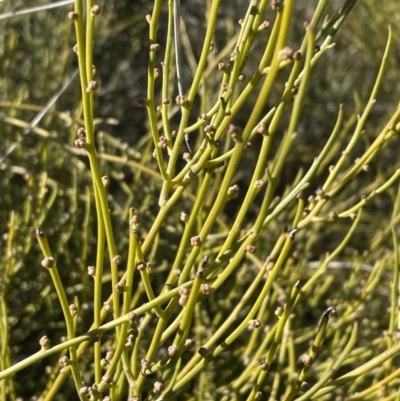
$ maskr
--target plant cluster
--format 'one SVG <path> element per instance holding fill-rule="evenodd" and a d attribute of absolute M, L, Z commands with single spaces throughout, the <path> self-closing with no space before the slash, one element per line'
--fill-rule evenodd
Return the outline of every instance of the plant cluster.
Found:
<path fill-rule="evenodd" d="M 237 28 L 228 23 L 232 10 L 220 0 L 201 2 L 207 22 L 200 42 L 192 34 L 179 0 L 155 1 L 146 19 L 148 35 L 132 51 L 138 57 L 147 42 L 147 92 L 136 102 L 146 113 L 145 133 L 130 144 L 116 135 L 118 120 L 109 116 L 96 117 L 98 108 L 107 101 L 107 87 L 101 80 L 102 65 L 96 63 L 96 43 L 110 39 L 101 35 L 112 22 L 110 10 L 89 0 L 60 2 L 75 5 L 61 27 L 76 43 L 73 48 L 77 68 L 44 107 L 24 103 L 32 77 L 28 71 L 15 102 L 1 103 L 9 112 L 0 118 L 7 138 L 1 159 L 3 198 L 8 224 L 3 240 L 5 253 L 0 266 L 0 399 L 15 400 L 20 396 L 49 401 L 77 397 L 81 400 L 300 400 L 369 399 L 400 400 L 396 359 L 400 353 L 398 222 L 400 217 L 399 161 L 387 157 L 397 144 L 400 131 L 400 108 L 393 107 L 392 114 L 380 121 L 371 121 L 371 113 L 390 70 L 392 28 L 367 97 L 356 95 L 356 111 L 337 103 L 335 112 L 316 104 L 315 109 L 326 114 L 324 125 L 313 131 L 315 121 L 312 91 L 335 48 L 335 39 L 347 19 L 357 18 L 357 0 L 319 1 L 309 13 L 309 20 L 299 28 L 295 0 L 251 0 Z M 69 113 L 54 111 L 54 105 L 78 76 L 81 88 Z M 55 72 L 48 72 L 52 82 L 71 55 L 63 49 Z M 18 45 L 11 36 L 6 48 L 13 54 Z M 29 123 L 23 112 L 38 113 Z M 41 129 L 41 123 L 58 129 Z M 3 82 L 7 94 L 13 89 Z"/>

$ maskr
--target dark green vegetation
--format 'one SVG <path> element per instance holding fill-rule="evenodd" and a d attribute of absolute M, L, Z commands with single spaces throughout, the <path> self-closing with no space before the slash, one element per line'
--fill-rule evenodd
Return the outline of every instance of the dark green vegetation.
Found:
<path fill-rule="evenodd" d="M 97 6 L 91 1 L 13 15 L 8 11 L 47 4 L 38 0 L 34 2 L 0 2 L 0 220 L 2 236 L 0 270 L 0 400 L 227 400 L 376 400 L 399 400 L 399 277 L 398 230 L 400 217 L 399 156 L 400 113 L 399 102 L 400 34 L 396 26 L 400 13 L 397 3 L 352 0 L 286 1 L 183 1 L 178 29 L 174 1 L 114 1 Z M 181 33 L 180 62 L 175 59 L 174 31 Z"/>

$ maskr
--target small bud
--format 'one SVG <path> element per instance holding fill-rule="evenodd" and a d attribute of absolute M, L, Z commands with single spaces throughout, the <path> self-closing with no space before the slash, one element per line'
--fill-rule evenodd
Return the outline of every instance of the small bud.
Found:
<path fill-rule="evenodd" d="M 193 246 L 200 246 L 201 244 L 201 240 L 199 236 L 193 236 L 190 241 L 191 245 L 191 246 L 195 247 Z"/>
<path fill-rule="evenodd" d="M 268 263 L 266 267 L 266 271 L 268 272 L 272 271 L 275 265 L 275 263 L 271 261 L 269 262 Z"/>
<path fill-rule="evenodd" d="M 103 304 L 103 306 L 105 309 L 106 310 L 111 312 L 113 310 L 112 303 L 109 301 L 105 301 Z"/>
<path fill-rule="evenodd" d="M 265 181 L 261 179 L 260 180 L 256 180 L 254 184 L 254 186 L 256 189 L 260 189 L 265 185 Z"/>
<path fill-rule="evenodd" d="M 211 124 L 209 124 L 205 126 L 204 131 L 207 133 L 214 134 L 216 132 L 217 128 L 217 127 Z"/>
<path fill-rule="evenodd" d="M 122 256 L 120 255 L 115 255 L 112 260 L 113 262 L 114 263 L 118 265 L 119 264 L 122 262 Z"/>
<path fill-rule="evenodd" d="M 211 291 L 211 287 L 210 284 L 204 284 L 201 286 L 201 290 L 202 294 L 207 295 L 209 295 Z"/>
<path fill-rule="evenodd" d="M 158 146 L 163 149 L 166 149 L 168 146 L 168 141 L 166 137 L 164 136 L 160 136 L 159 139 L 160 141 L 158 142 Z"/>
<path fill-rule="evenodd" d="M 91 390 L 88 386 L 84 386 L 79 389 L 79 394 L 89 396 L 91 394 Z"/>
<path fill-rule="evenodd" d="M 143 370 L 145 370 L 150 367 L 150 361 L 148 359 L 144 358 L 141 361 L 141 366 Z"/>
<path fill-rule="evenodd" d="M 179 300 L 179 304 L 184 307 L 185 306 L 186 306 L 188 300 L 188 296 L 184 295 L 182 296 L 180 296 Z"/>
<path fill-rule="evenodd" d="M 125 283 L 121 282 L 118 283 L 114 286 L 116 287 L 114 287 L 117 293 L 122 293 L 126 291 L 127 289 Z"/>
<path fill-rule="evenodd" d="M 188 296 L 190 293 L 190 289 L 185 287 L 183 287 L 179 289 L 179 294 L 182 296 Z"/>
<path fill-rule="evenodd" d="M 129 321 L 133 322 L 134 321 L 136 320 L 137 316 L 135 312 L 131 311 L 128 313 L 128 317 Z M 134 328 L 130 329 L 133 330 L 133 329 Z"/>
<path fill-rule="evenodd" d="M 154 384 L 154 392 L 158 393 L 163 391 L 164 387 L 164 386 L 161 382 L 157 381 Z"/>
<path fill-rule="evenodd" d="M 78 53 L 78 46 L 79 45 L 75 44 L 72 49 L 75 53 Z"/>
<path fill-rule="evenodd" d="M 103 357 L 100 361 L 100 364 L 103 369 L 107 368 L 109 364 L 109 362 L 104 358 Z"/>
<path fill-rule="evenodd" d="M 184 345 L 186 349 L 192 349 L 194 347 L 195 343 L 196 342 L 192 339 L 188 339 L 186 340 Z"/>
<path fill-rule="evenodd" d="M 98 81 L 94 80 L 93 80 L 88 83 L 88 86 L 86 90 L 88 92 L 92 92 L 96 91 L 99 87 L 99 85 Z"/>
<path fill-rule="evenodd" d="M 172 357 L 178 354 L 179 350 L 180 349 L 176 346 L 174 345 L 170 345 L 172 346 L 168 347 L 168 354 L 171 358 Z"/>
<path fill-rule="evenodd" d="M 147 14 L 145 18 L 148 23 L 150 23 L 152 19 L 152 16 L 149 14 Z"/>
<path fill-rule="evenodd" d="M 328 215 L 328 216 L 330 220 L 334 220 L 337 219 L 337 214 L 333 211 L 331 211 Z"/>
<path fill-rule="evenodd" d="M 77 315 L 78 311 L 78 307 L 77 309 L 76 305 L 72 304 L 70 304 L 69 307 L 70 312 L 72 316 L 73 316 Z"/>
<path fill-rule="evenodd" d="M 179 277 L 181 274 L 181 269 L 175 269 L 174 268 L 173 273 L 176 277 Z"/>
<path fill-rule="evenodd" d="M 76 12 L 72 11 L 68 13 L 68 18 L 73 21 L 75 21 L 79 18 L 79 14 Z"/>
<path fill-rule="evenodd" d="M 261 327 L 261 321 L 258 319 L 253 319 L 249 321 L 249 327 L 257 329 L 257 328 Z"/>
<path fill-rule="evenodd" d="M 41 350 L 46 350 L 48 349 L 50 345 L 50 341 L 48 337 L 46 336 L 44 336 L 40 338 L 39 343 L 41 347 Z"/>
<path fill-rule="evenodd" d="M 256 248 L 255 246 L 251 245 L 247 245 L 245 251 L 246 252 L 251 253 L 249 254 L 253 254 L 255 252 Z"/>
<path fill-rule="evenodd" d="M 93 16 L 97 16 L 101 14 L 101 9 L 100 5 L 95 4 L 95 6 L 94 4 L 90 11 Z"/>
<path fill-rule="evenodd" d="M 297 52 L 296 50 L 293 54 L 293 60 L 298 61 L 302 60 L 303 56 L 302 52 L 299 49 Z"/>
<path fill-rule="evenodd" d="M 142 262 L 138 262 L 136 266 L 137 270 L 142 271 L 144 271 L 146 269 L 146 265 L 145 263 L 141 261 Z"/>
<path fill-rule="evenodd" d="M 46 257 L 48 258 L 44 258 L 41 263 L 42 267 L 47 268 L 52 268 L 54 266 L 55 262 L 53 258 L 54 257 Z"/>
<path fill-rule="evenodd" d="M 310 384 L 306 383 L 308 382 L 303 381 L 301 384 L 300 388 L 302 392 L 303 391 L 305 392 L 307 391 L 311 388 Z"/>
<path fill-rule="evenodd" d="M 158 51 L 160 49 L 160 45 L 157 43 L 153 43 L 155 44 L 151 44 L 150 47 L 150 51 Z"/>
<path fill-rule="evenodd" d="M 221 86 L 221 90 L 222 92 L 226 92 L 227 91 L 229 87 L 228 83 L 222 83 Z"/>
<path fill-rule="evenodd" d="M 266 21 L 263 21 L 260 25 L 257 30 L 260 31 L 268 29 L 270 26 L 270 22 L 265 20 Z"/>
<path fill-rule="evenodd" d="M 280 0 L 272 0 L 271 2 L 271 6 L 272 10 L 277 11 L 280 9 L 281 4 Z"/>
<path fill-rule="evenodd" d="M 207 348 L 202 346 L 202 348 L 201 346 L 198 350 L 198 353 L 203 357 L 207 357 L 208 353 L 208 352 Z"/>
<path fill-rule="evenodd" d="M 181 212 L 180 217 L 181 221 L 182 221 L 186 223 L 187 223 L 189 219 L 189 215 L 187 213 L 183 212 Z"/>
<path fill-rule="evenodd" d="M 106 375 L 105 374 L 102 378 L 102 380 L 107 386 L 111 386 L 112 384 L 112 378 L 110 376 Z"/>
<path fill-rule="evenodd" d="M 110 178 L 107 176 L 102 176 L 102 182 L 104 186 L 104 187 L 108 187 L 110 184 Z"/>
<path fill-rule="evenodd" d="M 239 193 L 240 189 L 240 187 L 236 184 L 228 188 L 227 194 L 227 198 L 229 199 L 233 199 L 236 198 Z"/>
<path fill-rule="evenodd" d="M 275 311 L 275 315 L 279 318 L 281 318 L 284 312 L 284 308 L 282 307 L 277 307 L 277 309 Z"/>
<path fill-rule="evenodd" d="M 131 351 L 134 347 L 134 343 L 133 343 L 132 339 L 128 338 L 127 341 L 126 341 L 124 346 L 127 351 Z"/>
<path fill-rule="evenodd" d="M 59 359 L 59 365 L 60 363 L 61 367 L 65 367 L 69 366 L 71 362 L 70 361 L 68 357 L 66 356 L 64 356 Z"/>
<path fill-rule="evenodd" d="M 262 363 L 261 361 L 259 365 L 262 371 L 266 371 L 269 370 L 270 367 L 268 363 L 264 361 Z"/>
<path fill-rule="evenodd" d="M 264 135 L 267 135 L 268 133 L 266 124 L 262 123 L 260 123 L 257 127 L 256 129 L 257 133 Z"/>
<path fill-rule="evenodd" d="M 306 354 L 306 355 L 303 356 L 302 359 L 303 364 L 307 366 L 311 366 L 313 362 L 313 359 L 311 355 Z"/>
<path fill-rule="evenodd" d="M 170 100 L 168 99 L 163 99 L 162 102 L 163 105 L 166 105 L 170 104 Z"/>
<path fill-rule="evenodd" d="M 86 142 L 86 138 L 79 138 L 74 141 L 74 143 L 75 147 L 80 148 L 85 148 L 87 143 Z"/>
<path fill-rule="evenodd" d="M 148 103 L 148 99 L 142 97 L 137 99 L 137 105 L 140 107 L 147 107 Z"/>
<path fill-rule="evenodd" d="M 184 157 L 182 158 L 186 161 L 188 161 L 192 160 L 192 156 L 191 153 L 187 152 L 184 152 L 182 157 Z"/>
<path fill-rule="evenodd" d="M 81 138 L 85 138 L 86 136 L 86 131 L 84 127 L 80 127 L 77 132 L 78 137 Z"/>
<path fill-rule="evenodd" d="M 221 62 L 222 63 L 218 63 L 218 70 L 221 71 L 225 71 L 226 69 L 226 68 L 225 64 Z"/>
<path fill-rule="evenodd" d="M 238 81 L 242 82 L 245 81 L 246 77 L 246 75 L 244 74 L 240 74 L 238 77 Z"/>
<path fill-rule="evenodd" d="M 288 46 L 285 46 L 284 48 L 279 51 L 279 59 L 283 61 L 284 60 L 292 59 L 294 54 L 294 49 Z"/>

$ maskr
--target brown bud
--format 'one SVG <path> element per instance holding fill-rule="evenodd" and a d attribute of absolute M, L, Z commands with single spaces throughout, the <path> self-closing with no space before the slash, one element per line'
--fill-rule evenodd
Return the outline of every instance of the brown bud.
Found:
<path fill-rule="evenodd" d="M 86 136 L 86 131 L 84 127 L 80 127 L 77 132 L 78 137 L 81 138 L 85 138 Z"/>
<path fill-rule="evenodd" d="M 79 138 L 74 141 L 74 143 L 75 147 L 80 148 L 85 148 L 87 143 L 86 142 L 86 138 Z"/>
<path fill-rule="evenodd" d="M 48 258 L 44 258 L 41 263 L 43 267 L 48 268 L 50 268 L 54 266 L 55 262 L 53 258 L 54 257 L 46 257 Z"/>
<path fill-rule="evenodd" d="M 115 255 L 112 260 L 113 262 L 114 263 L 118 265 L 119 264 L 122 262 L 122 256 L 120 255 Z"/>
<path fill-rule="evenodd" d="M 254 184 L 254 187 L 258 189 L 260 189 L 265 185 L 265 181 L 261 179 L 260 180 L 256 180 Z"/>
<path fill-rule="evenodd" d="M 112 378 L 110 376 L 106 375 L 105 374 L 102 378 L 102 381 L 108 386 L 110 386 L 112 383 Z"/>
<path fill-rule="evenodd" d="M 74 304 L 70 304 L 69 307 L 70 312 L 72 316 L 74 316 L 78 313 L 78 309 L 76 305 Z"/>
<path fill-rule="evenodd" d="M 256 248 L 255 246 L 251 245 L 247 245 L 245 251 L 252 254 L 255 252 Z"/>
<path fill-rule="evenodd" d="M 137 99 L 137 105 L 141 107 L 147 107 L 148 103 L 148 99 L 142 97 Z"/>
<path fill-rule="evenodd" d="M 88 92 L 92 92 L 96 91 L 99 87 L 99 85 L 98 81 L 94 80 L 93 80 L 88 83 L 88 86 L 86 90 Z"/>
<path fill-rule="evenodd" d="M 79 18 L 79 14 L 76 12 L 72 11 L 68 13 L 68 18 L 73 21 L 75 21 Z"/>
<path fill-rule="evenodd" d="M 60 362 L 61 367 L 65 367 L 70 365 L 71 362 L 70 361 L 68 357 L 66 356 L 64 356 L 59 359 L 59 364 Z"/>
<path fill-rule="evenodd" d="M 171 358 L 172 357 L 178 354 L 179 350 L 178 346 L 172 345 L 168 348 L 168 354 Z"/>
<path fill-rule="evenodd" d="M 138 262 L 136 266 L 137 270 L 142 271 L 144 271 L 146 269 L 146 265 L 145 263 L 141 261 L 142 262 Z"/>
<path fill-rule="evenodd" d="M 292 59 L 295 51 L 294 50 L 294 49 L 288 46 L 285 46 L 284 48 L 279 51 L 279 59 L 281 60 L 285 60 Z"/>
<path fill-rule="evenodd" d="M 190 241 L 191 245 L 194 246 L 200 246 L 201 244 L 201 240 L 199 236 L 193 236 Z"/>
<path fill-rule="evenodd" d="M 153 51 L 158 51 L 160 49 L 160 45 L 157 43 L 152 44 L 150 46 L 150 50 Z"/>
<path fill-rule="evenodd" d="M 97 16 L 101 14 L 101 6 L 96 4 L 94 5 L 93 6 L 90 11 L 93 16 Z"/>
<path fill-rule="evenodd" d="M 88 275 L 94 277 L 96 274 L 96 266 L 88 266 Z"/>
<path fill-rule="evenodd" d="M 46 336 L 44 336 L 40 338 L 39 343 L 41 347 L 42 350 L 46 350 L 48 349 L 50 345 L 50 341 L 48 337 Z"/>
<path fill-rule="evenodd" d="M 104 186 L 104 187 L 108 187 L 110 184 L 110 179 L 109 177 L 105 175 L 106 176 L 102 176 L 102 182 Z"/>
<path fill-rule="evenodd" d="M 303 364 L 307 366 L 311 366 L 313 362 L 313 359 L 311 355 L 305 354 L 307 355 L 303 355 L 302 360 Z"/>

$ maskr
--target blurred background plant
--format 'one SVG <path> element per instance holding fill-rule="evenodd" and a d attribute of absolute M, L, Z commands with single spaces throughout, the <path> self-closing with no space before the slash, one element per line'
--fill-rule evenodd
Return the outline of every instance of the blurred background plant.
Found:
<path fill-rule="evenodd" d="M 210 111 L 219 99 L 222 77 L 235 85 L 225 111 L 233 106 L 257 69 L 268 42 L 274 44 L 272 29 L 285 7 L 275 1 L 255 17 L 248 6 L 264 7 L 268 2 L 221 2 L 210 54 L 187 124 L 182 124 L 181 108 L 173 102 L 178 93 L 173 60 L 169 81 L 170 105 L 163 103 L 161 77 L 155 81 L 155 107 L 162 102 L 168 123 L 155 113 L 159 128 L 164 130 L 168 145 L 159 151 L 166 161 L 177 151 L 175 187 L 162 178 L 154 151 L 153 105 L 148 103 L 149 38 L 149 17 L 162 2 L 114 0 L 101 5 L 101 15 L 96 19 L 93 58 L 99 87 L 94 97 L 94 126 L 100 173 L 110 179 L 107 194 L 116 248 L 124 260 L 119 269 L 119 280 L 131 264 L 140 269 L 129 287 L 133 297 L 114 318 L 144 304 L 153 297 L 161 303 L 144 308 L 133 324 L 126 319 L 115 328 L 106 326 L 101 340 L 78 352 L 81 378 L 80 398 L 121 400 L 136 397 L 143 399 L 255 399 L 263 393 L 265 399 L 373 399 L 398 400 L 398 268 L 397 241 L 400 206 L 397 178 L 399 165 L 397 132 L 399 95 L 400 34 L 395 27 L 400 15 L 396 2 L 352 1 L 295 1 L 286 44 L 295 50 L 302 48 L 302 58 L 283 60 L 259 119 L 265 114 L 265 128 L 272 136 L 252 135 L 251 147 L 241 146 L 241 135 L 248 135 L 247 124 L 259 98 L 259 88 L 248 96 L 218 139 L 218 147 L 213 142 L 214 128 L 200 125 L 188 136 L 193 155 L 180 156 L 189 150 L 171 134 L 194 124 L 202 113 Z M 0 126 L 3 139 L 0 144 L 0 221 L 2 234 L 0 276 L 1 399 L 77 399 L 77 385 L 58 361 L 66 355 L 66 320 L 49 272 L 39 262 L 54 256 L 68 302 L 75 305 L 73 332 L 79 337 L 92 327 L 98 296 L 87 266 L 98 266 L 101 219 L 96 211 L 96 194 L 86 150 L 75 147 L 76 131 L 84 124 L 77 58 L 72 49 L 76 42 L 75 26 L 67 16 L 74 3 L 37 1 L 0 2 Z M 182 87 L 188 91 L 202 53 L 203 42 L 216 2 L 195 0 L 181 4 L 182 60 Z M 324 55 L 292 89 L 299 90 L 299 82 L 310 80 L 301 95 L 282 96 L 292 68 L 294 80 L 307 65 L 304 21 L 311 21 L 317 10 L 324 7 L 323 15 L 309 41 L 316 40 L 315 54 Z M 272 25 L 256 32 L 250 51 L 242 60 L 240 81 L 227 66 L 240 34 L 246 36 L 246 23 L 256 17 Z M 172 2 L 162 3 L 156 41 L 161 46 L 154 66 L 162 70 L 160 63 L 169 44 Z M 320 31 L 325 15 L 334 16 L 346 7 L 353 8 L 334 38 L 335 47 L 319 50 L 330 31 Z M 207 161 L 187 187 L 179 173 L 208 146 L 211 150 Z M 110 257 L 104 256 L 101 303 L 116 292 Z M 388 24 L 393 24 L 391 45 L 386 54 L 384 73 L 366 122 L 360 117 L 369 106 L 387 44 Z M 366 158 L 354 174 L 346 157 L 336 179 L 329 179 L 349 142 L 350 159 Z M 202 281 L 199 300 L 182 290 L 172 298 L 166 289 L 176 289 L 177 284 L 196 285 L 196 278 Z M 264 213 L 263 230 L 243 249 L 239 247 L 252 236 L 256 219 Z M 197 253 L 187 243 L 202 231 L 207 232 Z M 114 366 L 120 355 L 129 356 L 131 371 L 126 379 L 121 363 Z M 321 153 L 332 131 L 336 132 L 317 169 L 313 160 Z M 230 185 L 218 212 L 215 208 L 225 181 Z M 164 202 L 159 194 L 179 194 L 169 208 Z M 263 145 L 272 148 L 263 166 L 259 156 Z M 259 167 L 259 188 L 253 191 L 255 165 Z M 309 186 L 296 186 L 310 169 Z M 362 211 L 350 209 L 367 195 Z M 114 385 L 104 391 L 109 369 Z M 244 213 L 239 229 L 233 225 L 239 213 Z M 27 361 L 22 370 L 11 371 L 13 365 Z M 176 341 L 186 349 L 175 356 Z M 39 339 L 47 359 L 37 353 Z M 389 349 L 387 359 L 372 360 Z M 61 347 L 48 348 L 45 337 Z M 137 233 L 130 233 L 137 220 L 141 221 Z M 44 232 L 53 255 L 47 255 Z M 326 324 L 334 306 L 338 313 Z M 112 325 L 116 320 L 109 316 L 103 321 Z M 208 269 L 194 278 L 194 270 L 204 269 Z M 353 376 L 342 376 L 358 367 Z M 122 340 L 126 350 L 116 349 Z M 286 108 L 280 117 L 278 105 Z M 144 271 L 139 262 L 148 262 Z"/>

